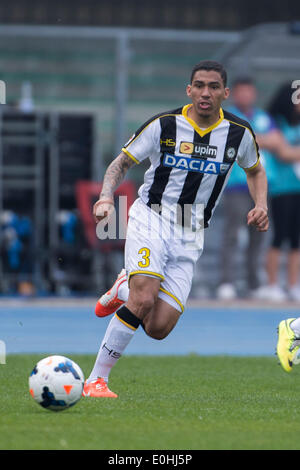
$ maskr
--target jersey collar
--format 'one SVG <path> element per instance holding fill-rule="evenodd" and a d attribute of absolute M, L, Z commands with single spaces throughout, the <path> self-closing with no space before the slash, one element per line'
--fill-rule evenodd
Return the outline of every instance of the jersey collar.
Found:
<path fill-rule="evenodd" d="M 210 132 L 220 124 L 224 118 L 224 116 L 222 108 L 220 108 L 220 117 L 218 121 L 211 126 L 203 130 L 197 125 L 195 121 L 188 117 L 187 113 L 189 108 L 193 105 L 192 104 L 188 104 L 184 106 L 182 110 L 182 114 L 185 118 L 202 138 L 205 135 Z"/>

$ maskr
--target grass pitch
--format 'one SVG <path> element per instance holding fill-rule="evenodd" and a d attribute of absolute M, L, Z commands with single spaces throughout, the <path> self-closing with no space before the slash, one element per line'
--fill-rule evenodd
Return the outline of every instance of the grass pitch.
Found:
<path fill-rule="evenodd" d="M 28 377 L 34 365 L 44 356 L 38 355 L 13 355 L 7 357 L 7 365 L 0 365 L 0 388 L 1 392 L 0 409 L 0 449 L 87 449 L 128 450 L 153 449 L 160 450 L 179 449 L 183 450 L 204 449 L 300 449 L 300 367 L 288 375 L 278 366 L 275 358 L 211 357 L 193 356 L 167 357 L 123 356 L 111 373 L 110 388 L 120 395 L 118 399 L 82 398 L 73 408 L 57 413 L 42 409 L 31 397 L 28 390 Z M 80 365 L 87 377 L 95 360 L 93 355 L 68 355 Z"/>

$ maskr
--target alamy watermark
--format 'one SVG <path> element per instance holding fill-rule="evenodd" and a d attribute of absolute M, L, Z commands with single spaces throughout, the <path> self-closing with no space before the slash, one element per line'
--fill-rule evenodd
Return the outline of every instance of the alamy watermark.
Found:
<path fill-rule="evenodd" d="M 0 104 L 6 104 L 6 85 L 4 81 L 2 80 L 0 80 Z"/>
<path fill-rule="evenodd" d="M 4 341 L 0 340 L 0 364 L 6 364 L 6 345 Z"/>
<path fill-rule="evenodd" d="M 292 93 L 292 101 L 294 105 L 296 105 L 300 104 L 300 80 L 294 80 L 291 85 L 292 88 L 296 90 Z"/>
<path fill-rule="evenodd" d="M 192 250 L 197 249 L 202 246 L 204 229 L 204 204 L 180 204 L 168 205 L 152 204 L 151 207 L 145 206 L 139 208 L 140 212 L 134 211 L 134 219 L 139 219 L 139 226 L 138 230 L 142 231 L 142 235 L 149 240 L 160 240 L 158 239 L 171 240 L 182 239 L 188 248 Z M 109 210 L 109 214 L 97 224 L 96 232 L 98 240 L 122 240 L 126 239 L 128 231 L 127 214 L 127 196 L 119 196 L 116 202 L 117 210 L 112 204 Z"/>

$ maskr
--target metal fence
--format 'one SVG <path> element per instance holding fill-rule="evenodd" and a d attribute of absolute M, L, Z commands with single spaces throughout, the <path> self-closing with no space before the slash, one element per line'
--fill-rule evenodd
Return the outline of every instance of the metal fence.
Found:
<path fill-rule="evenodd" d="M 240 41 L 241 34 L 236 32 L 184 31 L 86 27 L 0 26 L 0 53 L 1 77 L 7 84 L 7 100 L 16 103 L 21 99 L 22 83 L 30 81 L 35 106 L 39 109 L 88 110 L 96 113 L 99 121 L 104 149 L 117 154 L 130 134 L 140 122 L 161 110 L 179 105 L 185 100 L 184 90 L 189 78 L 190 70 L 194 64 L 205 58 L 213 58 Z"/>

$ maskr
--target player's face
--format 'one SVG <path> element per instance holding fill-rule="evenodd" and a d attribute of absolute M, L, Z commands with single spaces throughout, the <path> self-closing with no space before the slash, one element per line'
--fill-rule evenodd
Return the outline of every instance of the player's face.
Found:
<path fill-rule="evenodd" d="M 246 109 L 246 110 L 252 107 L 255 103 L 257 96 L 256 90 L 254 86 L 250 84 L 237 84 L 232 90 L 232 98 L 236 106 L 242 109 Z"/>
<path fill-rule="evenodd" d="M 209 118 L 215 115 L 218 116 L 222 101 L 228 98 L 229 94 L 229 89 L 224 87 L 222 78 L 219 72 L 213 71 L 200 70 L 195 73 L 191 84 L 187 86 L 187 94 L 191 99 L 195 111 L 201 118 Z"/>

